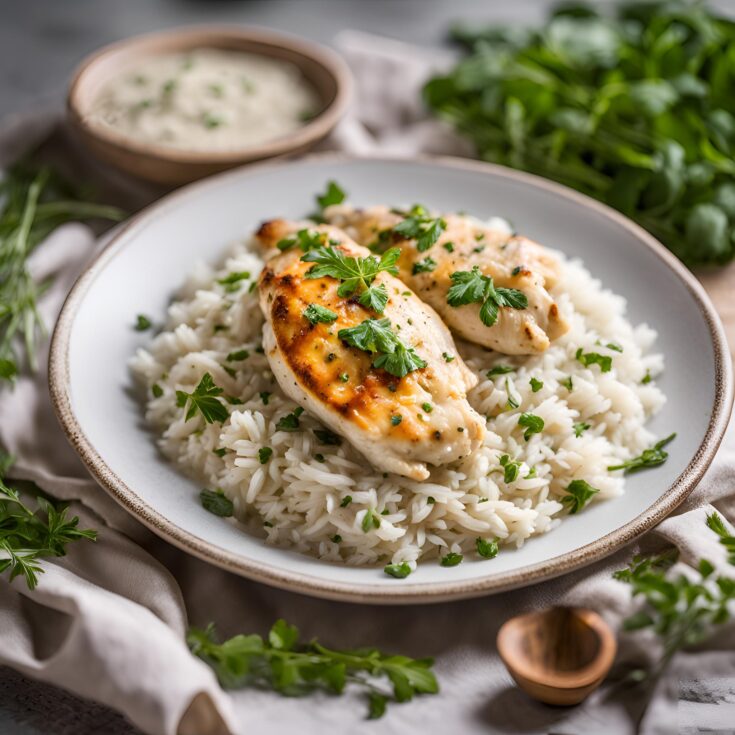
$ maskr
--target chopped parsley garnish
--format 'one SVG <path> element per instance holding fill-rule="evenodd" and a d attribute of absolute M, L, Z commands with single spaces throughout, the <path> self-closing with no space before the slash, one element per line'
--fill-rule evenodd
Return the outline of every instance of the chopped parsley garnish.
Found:
<path fill-rule="evenodd" d="M 416 275 L 420 273 L 432 272 L 436 268 L 437 264 L 431 257 L 427 257 L 422 260 L 413 264 L 412 269 L 412 275 Z"/>
<path fill-rule="evenodd" d="M 450 277 L 453 283 L 447 293 L 447 303 L 454 308 L 464 305 L 475 303 L 480 303 L 480 320 L 488 327 L 493 326 L 497 320 L 499 308 L 508 307 L 515 309 L 526 309 L 528 305 L 527 297 L 520 290 L 511 288 L 495 287 L 492 277 L 483 275 L 478 267 L 474 266 L 471 271 L 455 271 Z"/>
<path fill-rule="evenodd" d="M 580 347 L 575 354 L 576 360 L 586 367 L 596 364 L 599 365 L 601 372 L 605 373 L 610 371 L 612 367 L 612 356 L 605 356 L 598 353 L 584 353 L 582 348 Z"/>
<path fill-rule="evenodd" d="M 244 404 L 244 400 L 234 396 L 225 396 L 225 400 L 231 405 L 240 405 Z"/>
<path fill-rule="evenodd" d="M 524 435 L 524 440 L 529 441 L 532 435 L 541 432 L 544 427 L 544 420 L 540 417 L 531 413 L 522 413 L 518 420 L 518 425 L 526 428 Z"/>
<path fill-rule="evenodd" d="M 523 266 L 518 265 L 520 266 L 515 266 L 512 270 L 510 275 L 515 276 L 519 275 L 523 268 Z"/>
<path fill-rule="evenodd" d="M 319 246 L 309 251 L 302 257 L 302 261 L 315 263 L 306 274 L 307 279 L 332 277 L 342 281 L 336 292 L 342 298 L 359 293 L 358 302 L 363 306 L 382 314 L 388 301 L 388 294 L 384 284 L 372 285 L 379 272 L 386 272 L 396 276 L 398 272 L 397 261 L 400 256 L 400 248 L 390 248 L 379 259 L 372 255 L 364 258 L 349 256 L 331 245 L 328 247 Z"/>
<path fill-rule="evenodd" d="M 518 475 L 521 464 L 519 461 L 511 460 L 510 456 L 504 453 L 499 460 L 501 466 L 504 470 L 504 482 L 508 484 L 516 480 Z"/>
<path fill-rule="evenodd" d="M 341 542 L 343 540 L 341 535 L 337 534 L 336 534 L 329 538 L 332 542 L 337 544 Z"/>
<path fill-rule="evenodd" d="M 623 352 L 623 347 L 617 343 L 613 342 L 610 342 L 605 345 L 608 349 L 621 353 Z"/>
<path fill-rule="evenodd" d="M 342 203 L 346 198 L 346 194 L 334 180 L 329 180 L 326 191 L 322 194 L 315 197 L 320 210 L 323 210 L 329 206 Z"/>
<path fill-rule="evenodd" d="M 151 392 L 154 398 L 160 398 L 163 394 L 163 389 L 157 384 L 153 384 L 151 387 Z"/>
<path fill-rule="evenodd" d="M 427 413 L 431 413 L 433 411 L 433 407 L 431 403 L 427 402 L 423 402 L 425 403 L 422 403 L 422 407 L 423 411 Z"/>
<path fill-rule="evenodd" d="M 412 371 L 426 367 L 427 363 L 416 353 L 413 347 L 406 346 L 391 329 L 390 321 L 387 317 L 379 320 L 370 318 L 355 326 L 339 330 L 338 338 L 351 346 L 370 353 L 378 353 L 373 362 L 373 367 L 385 369 L 389 373 L 400 378 Z"/>
<path fill-rule="evenodd" d="M 224 457 L 225 455 L 228 451 L 228 449 L 223 447 L 224 448 L 218 448 L 213 450 L 213 453 L 220 458 Z"/>
<path fill-rule="evenodd" d="M 237 374 L 235 370 L 227 366 L 223 365 L 222 364 L 222 368 L 231 378 L 235 379 Z"/>
<path fill-rule="evenodd" d="M 325 429 L 315 429 L 314 432 L 315 435 L 321 444 L 328 445 L 333 445 L 337 446 L 341 444 L 341 438 L 337 435 L 330 431 Z"/>
<path fill-rule="evenodd" d="M 259 392 L 259 396 L 261 400 L 264 405 L 268 405 L 270 397 L 273 393 L 263 391 L 265 392 Z"/>
<path fill-rule="evenodd" d="M 573 429 L 574 431 L 575 437 L 580 437 L 584 431 L 588 430 L 592 426 L 588 423 L 584 422 L 578 422 L 573 425 Z"/>
<path fill-rule="evenodd" d="M 151 320 L 146 316 L 142 314 L 138 314 L 136 320 L 134 327 L 135 331 L 145 331 L 151 328 L 152 324 Z"/>
<path fill-rule="evenodd" d="M 454 252 L 454 244 L 451 242 L 445 242 L 442 246 L 446 251 L 450 253 Z"/>
<path fill-rule="evenodd" d="M 203 114 L 202 121 L 205 128 L 209 129 L 213 129 L 218 127 L 223 124 L 223 120 L 218 116 L 210 112 L 208 112 Z"/>
<path fill-rule="evenodd" d="M 430 496 L 427 499 L 427 504 L 432 505 L 436 503 L 436 501 L 434 497 Z"/>
<path fill-rule="evenodd" d="M 372 528 L 376 529 L 380 527 L 381 521 L 379 517 L 372 508 L 368 508 L 365 513 L 361 525 L 362 530 L 366 533 Z"/>
<path fill-rule="evenodd" d="M 349 494 L 342 499 L 342 500 L 340 504 L 340 507 L 344 508 L 348 506 L 352 503 L 352 498 Z"/>
<path fill-rule="evenodd" d="M 634 472 L 647 468 L 658 466 L 664 463 L 669 455 L 663 448 L 676 437 L 676 433 L 672 433 L 671 435 L 661 440 L 652 447 L 645 450 L 639 456 L 620 464 L 607 467 L 608 471 L 623 470 L 627 473 Z"/>
<path fill-rule="evenodd" d="M 225 392 L 214 383 L 211 374 L 207 372 L 201 379 L 194 391 L 190 393 L 180 390 L 176 390 L 176 402 L 179 409 L 188 406 L 185 416 L 185 421 L 188 421 L 198 413 L 202 415 L 206 423 L 223 422 L 230 416 L 226 406 L 217 398 Z"/>
<path fill-rule="evenodd" d="M 349 374 L 345 372 L 344 372 L 339 375 L 339 380 L 344 383 L 350 382 L 349 381 Z"/>
<path fill-rule="evenodd" d="M 446 363 L 450 363 L 455 360 L 455 356 L 449 353 L 443 351 L 442 356 Z"/>
<path fill-rule="evenodd" d="M 408 562 L 403 562 L 399 564 L 389 564 L 384 567 L 385 574 L 398 579 L 406 578 L 411 572 L 411 568 Z"/>
<path fill-rule="evenodd" d="M 324 455 L 320 453 L 316 453 L 314 456 L 315 460 L 321 463 L 325 463 L 325 459 Z"/>
<path fill-rule="evenodd" d="M 415 239 L 417 250 L 423 253 L 435 244 L 446 227 L 446 221 L 442 218 L 431 218 L 425 208 L 420 205 L 415 205 L 401 222 L 393 227 L 393 232 L 407 239 Z"/>
<path fill-rule="evenodd" d="M 560 385 L 565 386 L 570 393 L 573 389 L 573 380 L 572 376 L 570 376 L 565 379 L 560 381 Z"/>
<path fill-rule="evenodd" d="M 260 448 L 258 452 L 258 458 L 261 465 L 265 464 L 269 461 L 273 454 L 273 448 L 265 446 Z"/>
<path fill-rule="evenodd" d="M 478 537 L 475 543 L 478 555 L 485 559 L 491 559 L 497 556 L 499 549 L 497 540 L 488 540 Z"/>
<path fill-rule="evenodd" d="M 234 509 L 232 501 L 224 495 L 223 491 L 219 489 L 215 492 L 205 489 L 200 492 L 200 500 L 204 509 L 215 515 L 222 517 L 231 517 L 234 513 Z"/>
<path fill-rule="evenodd" d="M 311 324 L 324 323 L 331 323 L 337 320 L 338 316 L 335 312 L 318 304 L 311 304 L 301 313 Z"/>
<path fill-rule="evenodd" d="M 486 372 L 486 377 L 490 379 L 495 376 L 510 373 L 515 371 L 514 367 L 506 365 L 497 365 L 492 368 Z"/>
<path fill-rule="evenodd" d="M 532 377 L 529 382 L 533 393 L 540 391 L 543 388 L 544 382 Z"/>
<path fill-rule="evenodd" d="M 567 494 L 562 497 L 561 501 L 568 509 L 570 514 L 575 514 L 584 508 L 591 498 L 600 491 L 592 486 L 584 480 L 573 480 L 567 488 Z"/>
<path fill-rule="evenodd" d="M 248 358 L 250 354 L 247 349 L 242 349 L 244 350 L 235 351 L 228 354 L 226 358 L 226 362 L 237 362 L 242 361 Z"/>
<path fill-rule="evenodd" d="M 506 379 L 505 384 L 506 393 L 507 397 L 507 406 L 511 409 L 517 409 L 520 405 L 519 401 L 516 398 L 511 392 L 509 379 Z"/>
<path fill-rule="evenodd" d="M 458 553 L 450 552 L 441 558 L 440 565 L 444 567 L 453 567 L 459 565 L 463 559 L 463 555 Z"/>
<path fill-rule="evenodd" d="M 276 425 L 276 430 L 289 431 L 295 431 L 299 428 L 300 424 L 299 418 L 304 411 L 303 407 L 297 407 L 293 412 L 279 419 Z"/>
<path fill-rule="evenodd" d="M 706 516 L 706 525 L 720 537 L 720 544 L 722 544 L 728 554 L 728 562 L 735 566 L 735 536 L 730 535 L 728 529 L 726 528 L 722 518 L 718 513 L 714 512 Z"/>
<path fill-rule="evenodd" d="M 223 278 L 217 280 L 217 283 L 225 287 L 226 292 L 231 293 L 237 290 L 240 286 L 242 281 L 251 278 L 251 273 L 247 271 L 241 271 L 239 272 L 234 272 Z"/>
<path fill-rule="evenodd" d="M 299 246 L 302 251 L 307 252 L 315 248 L 323 247 L 327 245 L 340 244 L 336 241 L 330 241 L 326 233 L 315 230 L 311 230 L 307 228 L 303 228 L 294 235 L 289 236 L 278 241 L 276 246 L 279 250 L 284 251 L 288 250 L 297 245 Z"/>
<path fill-rule="evenodd" d="M 650 373 L 651 372 L 647 370 L 646 374 L 642 380 L 641 379 L 641 384 L 647 384 L 651 382 L 653 378 L 652 377 Z"/>
<path fill-rule="evenodd" d="M 397 426 L 401 423 L 403 418 L 401 414 L 391 415 L 391 423 L 393 426 Z"/>

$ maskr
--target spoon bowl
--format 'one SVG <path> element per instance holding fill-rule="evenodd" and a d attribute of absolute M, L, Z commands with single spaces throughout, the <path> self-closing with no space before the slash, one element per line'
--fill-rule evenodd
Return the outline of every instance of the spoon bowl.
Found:
<path fill-rule="evenodd" d="M 601 684 L 612 666 L 617 648 L 615 637 L 611 629 L 597 613 L 585 608 L 554 607 L 511 618 L 500 628 L 497 638 L 497 648 L 502 659 L 518 686 L 533 698 L 552 705 L 574 705 L 582 701 Z"/>

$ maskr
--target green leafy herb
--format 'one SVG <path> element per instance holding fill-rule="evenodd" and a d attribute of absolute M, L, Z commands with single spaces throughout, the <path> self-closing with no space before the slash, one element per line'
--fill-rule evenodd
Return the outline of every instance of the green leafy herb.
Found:
<path fill-rule="evenodd" d="M 424 207 L 420 205 L 415 205 L 401 222 L 393 227 L 393 232 L 407 239 L 415 239 L 417 250 L 422 253 L 433 246 L 446 228 L 446 221 L 442 218 L 432 218 Z"/>
<path fill-rule="evenodd" d="M 621 353 L 623 352 L 623 347 L 617 343 L 611 342 L 612 343 L 607 343 L 605 346 L 609 349 Z"/>
<path fill-rule="evenodd" d="M 96 541 L 96 530 L 78 528 L 79 517 L 67 517 L 67 507 L 50 501 L 43 496 L 42 490 L 33 483 L 22 481 L 12 482 L 4 479 L 14 460 L 10 455 L 0 452 L 0 573 L 9 571 L 10 580 L 22 575 L 30 589 L 34 589 L 38 583 L 38 575 L 44 571 L 39 561 L 44 557 L 63 556 L 69 543 L 82 539 Z M 33 510 L 21 497 L 21 489 L 34 495 L 37 507 Z"/>
<path fill-rule="evenodd" d="M 543 429 L 545 424 L 543 418 L 531 413 L 522 413 L 518 420 L 518 425 L 526 428 L 524 435 L 524 440 L 529 441 L 533 434 L 540 433 Z"/>
<path fill-rule="evenodd" d="M 650 373 L 650 371 L 647 371 L 645 375 L 641 381 L 642 382 L 640 383 L 645 385 L 651 382 L 653 378 L 652 377 Z"/>
<path fill-rule="evenodd" d="M 509 455 L 505 454 L 500 457 L 500 464 L 504 471 L 504 482 L 508 484 L 513 482 L 517 479 L 520 467 L 522 463 L 511 459 Z"/>
<path fill-rule="evenodd" d="M 591 498 L 600 491 L 592 486 L 584 480 L 573 480 L 567 488 L 567 494 L 562 497 L 561 501 L 568 509 L 570 514 L 575 514 L 584 508 Z"/>
<path fill-rule="evenodd" d="M 232 352 L 227 355 L 226 360 L 228 362 L 237 362 L 242 361 L 248 358 L 250 353 L 247 349 L 243 349 L 238 351 Z"/>
<path fill-rule="evenodd" d="M 304 696 L 317 691 L 326 691 L 339 695 L 349 686 L 360 687 L 369 697 L 368 716 L 373 719 L 383 715 L 389 697 L 375 686 L 375 681 L 383 679 L 391 684 L 392 692 L 391 701 L 406 702 L 420 694 L 436 694 L 439 689 L 432 667 L 433 659 L 412 659 L 406 656 L 386 654 L 374 648 L 340 651 L 324 647 L 315 638 L 307 643 L 300 643 L 298 629 L 283 620 L 278 620 L 271 629 L 266 639 L 256 634 L 235 636 L 221 643 L 217 642 L 214 627 L 210 626 L 204 630 L 193 628 L 188 631 L 187 640 L 190 649 L 213 669 L 221 685 L 226 688 L 249 686 L 272 689 L 286 696 Z"/>
<path fill-rule="evenodd" d="M 491 559 L 497 556 L 499 552 L 499 548 L 497 540 L 488 540 L 478 537 L 476 540 L 476 548 L 478 555 L 485 559 Z"/>
<path fill-rule="evenodd" d="M 573 390 L 573 380 L 572 376 L 570 376 L 565 379 L 560 381 L 560 384 L 563 386 L 570 392 Z"/>
<path fill-rule="evenodd" d="M 291 413 L 282 417 L 277 421 L 276 426 L 277 430 L 290 432 L 298 430 L 300 424 L 300 420 L 299 418 L 304 411 L 302 407 L 298 407 Z"/>
<path fill-rule="evenodd" d="M 520 404 L 519 402 L 511 391 L 509 379 L 506 378 L 505 384 L 505 388 L 507 396 L 507 407 L 510 409 L 515 409 L 519 408 Z"/>
<path fill-rule="evenodd" d="M 393 426 L 397 426 L 401 423 L 403 418 L 402 415 L 399 414 L 391 416 L 391 423 Z"/>
<path fill-rule="evenodd" d="M 601 372 L 605 373 L 610 371 L 612 367 L 612 356 L 605 356 L 598 353 L 584 353 L 581 347 L 575 353 L 576 360 L 586 367 L 596 364 L 599 365 Z"/>
<path fill-rule="evenodd" d="M 154 398 L 160 398 L 163 394 L 163 390 L 160 385 L 154 383 L 151 387 L 151 392 Z"/>
<path fill-rule="evenodd" d="M 210 373 L 206 372 L 192 393 L 176 390 L 176 402 L 178 407 L 183 408 L 188 405 L 184 419 L 188 421 L 199 412 L 207 424 L 225 422 L 229 416 L 229 412 L 226 407 L 218 398 L 224 391 L 215 384 Z"/>
<path fill-rule="evenodd" d="M 145 315 L 139 314 L 136 318 L 136 322 L 133 328 L 137 331 L 146 331 L 152 327 L 152 323 L 150 319 Z"/>
<path fill-rule="evenodd" d="M 450 363 L 455 360 L 455 356 L 449 353 L 443 351 L 442 356 L 446 363 Z"/>
<path fill-rule="evenodd" d="M 529 382 L 533 393 L 540 391 L 543 388 L 544 382 L 532 377 Z"/>
<path fill-rule="evenodd" d="M 318 304 L 311 304 L 303 311 L 303 315 L 311 324 L 324 323 L 331 323 L 337 320 L 338 316 L 335 312 Z"/>
<path fill-rule="evenodd" d="M 728 554 L 728 560 L 731 565 L 735 565 L 735 536 L 731 535 L 727 529 L 721 516 L 718 513 L 714 512 L 707 515 L 706 522 L 707 526 L 720 537 L 720 542 L 725 548 Z"/>
<path fill-rule="evenodd" d="M 348 506 L 352 503 L 352 498 L 349 494 L 342 499 L 342 500 L 340 504 L 340 507 L 344 508 Z"/>
<path fill-rule="evenodd" d="M 433 412 L 433 408 L 432 404 L 428 402 L 424 402 L 423 404 L 422 402 L 422 410 L 427 413 L 429 413 Z"/>
<path fill-rule="evenodd" d="M 328 430 L 324 429 L 315 429 L 314 433 L 320 442 L 325 445 L 340 445 L 342 440 L 339 436 Z"/>
<path fill-rule="evenodd" d="M 336 182 L 332 180 L 329 180 L 326 191 L 322 194 L 316 196 L 316 200 L 319 207 L 322 211 L 329 206 L 343 203 L 346 198 L 346 194 Z"/>
<path fill-rule="evenodd" d="M 321 246 L 310 250 L 302 257 L 302 261 L 316 263 L 306 274 L 307 278 L 333 277 L 341 281 L 336 293 L 341 297 L 348 297 L 359 292 L 358 303 L 379 313 L 383 313 L 388 300 L 388 294 L 384 284 L 372 285 L 379 272 L 386 272 L 394 275 L 398 273 L 397 261 L 400 256 L 400 248 L 391 248 L 381 255 L 380 259 L 370 256 L 364 258 L 348 256 L 341 250 L 330 245 L 326 247 Z"/>
<path fill-rule="evenodd" d="M 239 272 L 232 272 L 225 277 L 217 280 L 217 283 L 224 286 L 225 292 L 232 293 L 238 290 L 242 284 L 242 281 L 249 279 L 251 277 L 251 273 L 247 271 L 241 271 Z"/>
<path fill-rule="evenodd" d="M 413 264 L 412 269 L 412 275 L 416 275 L 420 273 L 432 272 L 436 268 L 437 264 L 431 257 L 427 257 L 422 260 Z"/>
<path fill-rule="evenodd" d="M 37 281 L 28 268 L 28 260 L 36 248 L 53 231 L 66 222 L 102 219 L 117 221 L 123 218 L 124 213 L 116 208 L 85 202 L 80 199 L 80 193 L 47 169 L 38 170 L 19 163 L 7 170 L 0 182 L 0 380 L 12 382 L 18 373 L 24 358 L 31 370 L 37 370 L 37 346 L 39 337 L 45 336 L 45 328 L 37 304 L 38 300 L 51 284 L 51 280 Z"/>
<path fill-rule="evenodd" d="M 515 371 L 516 367 L 505 365 L 497 365 L 492 368 L 486 372 L 486 377 L 490 379 L 496 376 L 510 373 Z"/>
<path fill-rule="evenodd" d="M 224 495 L 223 491 L 218 489 L 214 492 L 204 488 L 200 493 L 200 498 L 202 506 L 209 512 L 221 517 L 231 517 L 234 513 L 234 509 L 232 501 Z"/>
<path fill-rule="evenodd" d="M 259 396 L 261 400 L 264 405 L 268 405 L 272 393 L 268 392 L 261 392 L 260 391 Z"/>
<path fill-rule="evenodd" d="M 215 114 L 211 112 L 205 112 L 202 116 L 202 123 L 206 129 L 214 129 L 220 127 L 224 122 L 222 118 Z"/>
<path fill-rule="evenodd" d="M 475 303 L 480 303 L 480 320 L 488 327 L 493 326 L 497 320 L 499 307 L 509 307 L 515 309 L 525 309 L 528 305 L 527 297 L 518 289 L 495 287 L 492 277 L 483 275 L 478 266 L 473 266 L 472 271 L 455 271 L 450 277 L 453 283 L 447 293 L 447 302 L 450 306 L 455 307 Z"/>
<path fill-rule="evenodd" d="M 456 30 L 455 37 L 470 48 L 470 54 L 447 74 L 435 77 L 424 87 L 424 98 L 430 108 L 472 141 L 480 158 L 557 180 L 617 208 L 654 234 L 688 265 L 725 264 L 735 256 L 735 151 L 733 85 L 735 60 L 727 51 L 735 42 L 735 27 L 726 13 L 719 15 L 702 3 L 670 2 L 639 3 L 629 2 L 616 5 L 614 18 L 594 4 L 561 7 L 541 29 L 482 27 L 475 25 Z"/>
<path fill-rule="evenodd" d="M 373 367 L 383 369 L 395 376 L 400 378 L 412 371 L 426 367 L 427 363 L 416 353 L 413 347 L 406 346 L 393 331 L 388 317 L 378 320 L 370 318 L 353 327 L 341 329 L 338 333 L 338 338 L 351 346 L 370 353 L 377 353 L 377 357 L 373 361 Z"/>
<path fill-rule="evenodd" d="M 381 522 L 378 514 L 376 514 L 374 510 L 370 508 L 368 508 L 365 513 L 361 525 L 362 530 L 366 533 L 372 528 L 376 529 L 380 527 Z"/>
<path fill-rule="evenodd" d="M 459 565 L 463 559 L 463 555 L 458 553 L 450 552 L 441 558 L 440 565 L 444 567 L 453 567 Z"/>
<path fill-rule="evenodd" d="M 389 576 L 400 579 L 406 578 L 412 572 L 410 565 L 406 562 L 401 562 L 403 563 L 389 564 L 384 567 L 384 572 Z"/>
<path fill-rule="evenodd" d="M 273 454 L 273 448 L 265 446 L 260 448 L 258 452 L 258 458 L 261 465 L 265 464 L 269 461 Z"/>
<path fill-rule="evenodd" d="M 230 451 L 226 448 L 222 447 L 223 448 L 218 448 L 213 450 L 213 453 L 220 458 L 223 458 L 228 451 Z"/>
<path fill-rule="evenodd" d="M 592 426 L 588 423 L 584 422 L 578 422 L 573 425 L 573 429 L 574 431 L 575 437 L 581 437 L 584 431 L 588 430 Z"/>
<path fill-rule="evenodd" d="M 442 247 L 448 252 L 450 253 L 454 252 L 454 244 L 451 242 L 445 242 Z"/>
<path fill-rule="evenodd" d="M 330 241 L 326 233 L 305 228 L 300 230 L 294 235 L 284 238 L 277 242 L 276 246 L 279 250 L 284 251 L 288 250 L 298 245 L 302 251 L 307 252 L 313 249 L 323 247 L 328 244 L 335 245 L 340 244 L 336 241 Z"/>
<path fill-rule="evenodd" d="M 661 440 L 652 447 L 645 450 L 639 456 L 620 464 L 608 467 L 608 471 L 623 470 L 627 473 L 634 472 L 647 468 L 658 466 L 664 463 L 668 457 L 668 453 L 663 448 L 676 437 L 676 432 Z"/>

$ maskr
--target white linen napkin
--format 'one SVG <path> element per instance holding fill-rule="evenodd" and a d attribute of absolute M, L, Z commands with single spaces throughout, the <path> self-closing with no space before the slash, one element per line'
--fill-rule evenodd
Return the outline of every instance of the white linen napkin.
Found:
<path fill-rule="evenodd" d="M 608 682 L 579 707 L 558 710 L 533 702 L 515 687 L 494 650 L 498 627 L 511 615 L 553 604 L 584 605 L 598 610 L 615 626 L 634 609 L 626 586 L 611 579 L 611 572 L 626 565 L 638 543 L 587 569 L 530 588 L 466 602 L 392 608 L 338 603 L 307 598 L 244 580 L 190 557 L 157 538 L 126 514 L 93 482 L 65 440 L 50 406 L 43 372 L 20 378 L 14 390 L 0 390 L 0 444 L 17 456 L 14 477 L 32 479 L 53 496 L 70 501 L 83 526 L 98 528 L 99 541 L 72 543 L 67 557 L 47 560 L 37 589 L 31 592 L 22 580 L 0 576 L 0 661 L 26 674 L 117 709 L 144 732 L 156 735 L 223 735 L 227 733 L 376 733 L 518 733 L 664 733 L 717 721 L 723 715 L 716 702 L 735 702 L 735 625 L 723 626 L 717 636 L 678 656 L 655 686 L 624 689 Z M 374 646 L 415 656 L 435 656 L 441 694 L 390 707 L 380 725 L 364 720 L 364 703 L 355 695 L 294 699 L 255 689 L 224 693 L 207 667 L 188 653 L 183 635 L 188 624 L 215 622 L 223 635 L 265 631 L 278 616 L 298 625 L 307 638 L 317 636 L 332 647 Z M 451 62 L 451 53 L 420 49 L 359 33 L 345 31 L 337 41 L 356 74 L 357 90 L 353 111 L 326 146 L 359 153 L 469 153 L 468 146 L 440 123 L 426 119 L 417 94 L 426 74 Z M 731 520 L 735 519 L 735 433 L 731 430 L 712 468 L 686 503 L 641 542 L 648 547 L 672 542 L 682 550 L 682 570 L 702 556 L 724 563 L 724 549 L 704 529 L 704 516 L 714 507 Z M 58 230 L 37 250 L 31 267 L 39 274 L 56 276 L 41 305 L 47 324 L 52 324 L 69 287 L 97 246 L 90 230 L 73 223 Z M 57 123 L 48 117 L 29 126 L 25 121 L 0 131 L 0 163 L 9 161 Z M 653 637 L 639 634 L 621 637 L 618 665 L 651 661 L 658 651 Z M 53 723 L 53 706 L 49 706 L 48 722 Z"/>

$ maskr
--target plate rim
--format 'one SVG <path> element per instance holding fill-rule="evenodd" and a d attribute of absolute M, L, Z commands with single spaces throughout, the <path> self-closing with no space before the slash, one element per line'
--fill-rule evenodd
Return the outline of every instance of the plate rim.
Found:
<path fill-rule="evenodd" d="M 142 209 L 123 225 L 80 274 L 64 301 L 51 337 L 48 368 L 49 391 L 53 407 L 64 434 L 93 477 L 121 506 L 153 532 L 187 553 L 241 576 L 285 590 L 344 602 L 382 604 L 424 604 L 477 597 L 539 583 L 581 568 L 610 555 L 659 523 L 690 495 L 710 465 L 725 435 L 733 405 L 733 380 L 730 354 L 722 322 L 704 288 L 684 265 L 646 230 L 614 209 L 586 195 L 542 177 L 496 164 L 450 156 L 419 155 L 408 157 L 386 155 L 368 156 L 337 152 L 326 152 L 239 167 L 178 188 Z M 69 351 L 71 331 L 79 308 L 96 277 L 119 252 L 127 236 L 185 197 L 230 178 L 246 177 L 266 169 L 283 168 L 303 162 L 362 163 L 416 163 L 489 174 L 539 188 L 590 209 L 628 231 L 672 271 L 693 298 L 708 327 L 714 352 L 715 396 L 711 417 L 703 438 L 687 467 L 653 504 L 629 522 L 574 551 L 516 569 L 470 580 L 374 588 L 334 581 L 304 573 L 279 570 L 267 563 L 242 557 L 201 538 L 175 524 L 143 500 L 111 470 L 82 429 L 74 413 L 70 393 Z"/>

